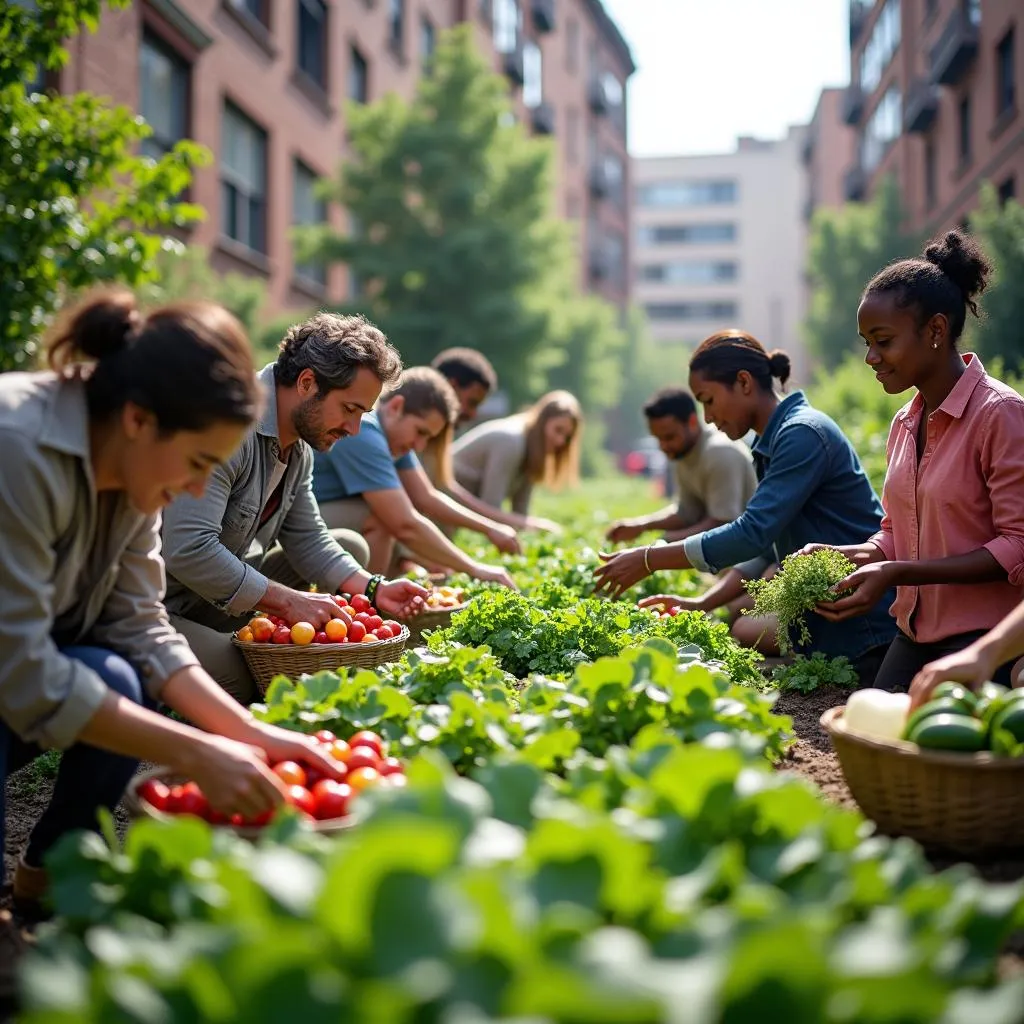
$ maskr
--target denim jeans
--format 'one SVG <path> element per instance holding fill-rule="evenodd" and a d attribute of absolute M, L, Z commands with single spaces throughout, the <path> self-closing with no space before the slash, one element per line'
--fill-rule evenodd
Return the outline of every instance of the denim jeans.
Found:
<path fill-rule="evenodd" d="M 32 831 L 24 857 L 30 866 L 41 866 L 45 855 L 64 834 L 75 830 L 97 828 L 97 809 L 116 807 L 138 766 L 138 761 L 101 750 L 83 743 L 77 743 L 63 752 L 50 803 Z M 81 662 L 97 673 L 111 690 L 139 704 L 147 703 L 137 673 L 124 658 L 106 649 L 90 646 L 70 646 L 62 649 L 62 654 Z M 5 784 L 9 775 L 28 764 L 43 752 L 39 746 L 23 741 L 0 719 L 0 843 L 4 842 Z M 0 882 L 3 878 L 3 862 L 0 856 Z"/>

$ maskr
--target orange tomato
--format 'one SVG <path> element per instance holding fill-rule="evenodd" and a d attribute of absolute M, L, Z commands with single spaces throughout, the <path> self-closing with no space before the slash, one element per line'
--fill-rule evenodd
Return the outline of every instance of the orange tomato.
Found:
<path fill-rule="evenodd" d="M 252 630 L 248 625 L 238 630 L 236 636 L 239 642 L 250 643 L 254 641 L 254 635 Z"/>
<path fill-rule="evenodd" d="M 354 792 L 359 792 L 366 788 L 375 784 L 380 781 L 380 775 L 375 769 L 368 767 L 361 767 L 350 772 L 346 778 L 346 782 Z"/>
<path fill-rule="evenodd" d="M 348 635 L 348 626 L 341 618 L 333 618 L 326 623 L 324 629 L 329 641 L 334 643 L 342 641 Z"/>
<path fill-rule="evenodd" d="M 270 641 L 276 625 L 267 616 L 256 616 L 250 622 L 248 627 L 252 632 L 254 642 L 261 643 L 266 643 Z"/>
<path fill-rule="evenodd" d="M 291 628 L 291 635 L 292 643 L 296 645 L 307 645 L 311 643 L 315 637 L 316 631 L 314 627 L 308 622 L 297 622 Z"/>

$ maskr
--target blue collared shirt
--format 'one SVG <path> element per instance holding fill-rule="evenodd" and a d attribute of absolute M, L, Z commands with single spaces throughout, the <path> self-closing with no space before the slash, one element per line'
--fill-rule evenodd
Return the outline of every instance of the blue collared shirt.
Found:
<path fill-rule="evenodd" d="M 831 418 L 811 406 L 799 390 L 781 401 L 752 449 L 759 484 L 744 513 L 733 522 L 689 538 L 683 546 L 691 565 L 706 572 L 713 572 L 761 557 L 777 562 L 810 542 L 841 546 L 863 544 L 879 530 L 883 509 L 850 442 Z M 855 658 L 873 647 L 890 642 L 897 630 L 888 610 L 896 595 L 891 590 L 864 616 L 835 625 L 813 614 L 808 617 L 813 649 Z"/>

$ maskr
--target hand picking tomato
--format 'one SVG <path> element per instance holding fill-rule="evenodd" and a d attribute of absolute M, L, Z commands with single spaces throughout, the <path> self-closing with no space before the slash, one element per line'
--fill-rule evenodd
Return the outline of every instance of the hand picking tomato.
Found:
<path fill-rule="evenodd" d="M 317 741 L 323 744 L 335 743 L 336 737 L 335 735 L 331 730 L 323 729 L 317 732 L 314 737 Z"/>

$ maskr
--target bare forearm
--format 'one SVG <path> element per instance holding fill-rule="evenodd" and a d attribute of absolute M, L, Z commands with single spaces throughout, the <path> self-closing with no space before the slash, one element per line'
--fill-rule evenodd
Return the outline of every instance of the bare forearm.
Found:
<path fill-rule="evenodd" d="M 1024 602 L 1023 602 L 991 630 L 976 642 L 976 646 L 991 655 L 994 663 L 1000 665 L 1024 654 Z"/>
<path fill-rule="evenodd" d="M 450 567 L 454 570 L 474 574 L 476 570 L 476 563 L 455 545 L 432 523 L 419 514 L 394 530 L 394 537 L 421 559 Z"/>
<path fill-rule="evenodd" d="M 203 734 L 195 729 L 149 710 L 111 691 L 79 735 L 79 741 L 98 748 L 139 760 L 167 765 L 183 772 L 190 772 L 196 755 L 203 742 Z"/>
<path fill-rule="evenodd" d="M 651 572 L 672 569 L 691 569 L 692 565 L 686 555 L 683 542 L 676 542 L 662 545 L 651 545 L 647 551 L 647 559 L 646 563 Z"/>
<path fill-rule="evenodd" d="M 452 526 L 465 528 L 485 535 L 496 526 L 496 521 L 476 512 L 440 491 L 434 490 L 432 494 L 425 497 L 417 506 L 418 511 L 432 521 L 440 521 Z"/>
<path fill-rule="evenodd" d="M 920 561 L 895 561 L 891 563 L 891 579 L 896 585 L 915 586 L 938 584 L 978 584 L 1006 580 L 1007 572 L 988 550 L 981 548 L 969 553 L 945 558 Z"/>
<path fill-rule="evenodd" d="M 161 694 L 162 701 L 194 724 L 208 732 L 240 740 L 244 738 L 253 721 L 252 713 L 233 699 L 199 666 L 192 666 L 176 673 L 168 679 Z"/>

